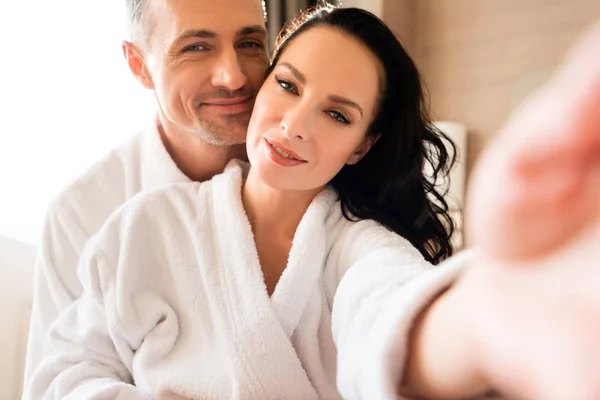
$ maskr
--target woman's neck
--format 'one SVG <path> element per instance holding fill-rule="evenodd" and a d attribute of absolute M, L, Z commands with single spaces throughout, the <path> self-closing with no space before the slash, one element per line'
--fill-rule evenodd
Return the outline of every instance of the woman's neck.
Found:
<path fill-rule="evenodd" d="M 274 189 L 262 182 L 251 167 L 242 190 L 243 205 L 254 233 L 261 232 L 267 232 L 274 237 L 292 240 L 303 216 L 314 198 L 320 189 L 301 191 L 291 191 Z"/>

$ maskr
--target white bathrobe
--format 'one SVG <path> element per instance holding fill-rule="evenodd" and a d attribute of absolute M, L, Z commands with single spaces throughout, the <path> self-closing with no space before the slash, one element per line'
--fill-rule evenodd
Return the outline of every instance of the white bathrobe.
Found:
<path fill-rule="evenodd" d="M 146 128 L 122 145 L 112 150 L 57 196 L 50 205 L 45 218 L 43 234 L 39 245 L 38 258 L 35 268 L 35 277 L 32 313 L 29 332 L 24 387 L 28 386 L 33 372 L 38 368 L 40 362 L 50 354 L 50 345 L 48 341 L 48 330 L 60 313 L 70 306 L 82 294 L 83 289 L 77 278 L 77 266 L 80 256 L 87 241 L 98 232 L 112 213 L 129 199 L 142 191 L 152 189 L 167 184 L 191 181 L 177 167 L 162 143 L 156 121 L 152 121 Z"/>
<path fill-rule="evenodd" d="M 55 352 L 35 371 L 28 396 L 35 399 L 115 399 L 130 400 L 160 398 L 160 394 L 174 393 L 189 399 L 369 399 L 395 399 L 395 388 L 401 378 L 411 322 L 429 300 L 454 280 L 462 264 L 460 256 L 450 265 L 432 267 L 408 241 L 372 221 L 350 222 L 343 217 L 337 195 L 332 189 L 324 189 L 311 203 L 295 234 L 287 266 L 272 296 L 268 297 L 251 229 L 241 202 L 241 187 L 245 167 L 233 160 L 222 174 L 208 182 L 177 184 L 137 195 L 114 214 L 96 237 L 86 247 L 79 265 L 79 275 L 84 287 L 84 295 L 65 311 L 52 327 L 50 340 Z"/>

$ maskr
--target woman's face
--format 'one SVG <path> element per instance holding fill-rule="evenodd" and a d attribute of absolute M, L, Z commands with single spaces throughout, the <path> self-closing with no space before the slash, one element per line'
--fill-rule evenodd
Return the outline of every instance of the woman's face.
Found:
<path fill-rule="evenodd" d="M 313 27 L 296 37 L 284 51 L 274 69 L 258 93 L 248 130 L 247 145 L 248 156 L 254 171 L 268 186 L 283 190 L 311 190 L 324 186 L 347 164 L 355 164 L 365 154 L 373 143 L 373 139 L 365 137 L 367 130 L 374 117 L 380 82 L 380 65 L 375 56 L 360 42 L 343 32 L 330 27 Z"/>

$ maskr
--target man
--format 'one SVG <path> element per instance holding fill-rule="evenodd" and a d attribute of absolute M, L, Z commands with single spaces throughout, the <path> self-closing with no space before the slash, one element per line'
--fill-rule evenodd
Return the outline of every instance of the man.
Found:
<path fill-rule="evenodd" d="M 108 154 L 54 200 L 48 210 L 36 270 L 33 307 L 29 338 L 24 386 L 28 385 L 36 368 L 48 354 L 47 332 L 58 315 L 81 295 L 82 289 L 77 277 L 78 258 L 86 242 L 98 231 L 114 210 L 140 191 L 169 183 L 187 181 L 203 181 L 222 171 L 229 160 L 235 157 L 245 157 L 245 136 L 255 96 L 263 81 L 268 64 L 267 34 L 265 26 L 263 1 L 257 0 L 126 0 L 131 41 L 123 41 L 123 51 L 131 72 L 144 87 L 154 92 L 157 104 L 157 119 L 129 142 Z"/>

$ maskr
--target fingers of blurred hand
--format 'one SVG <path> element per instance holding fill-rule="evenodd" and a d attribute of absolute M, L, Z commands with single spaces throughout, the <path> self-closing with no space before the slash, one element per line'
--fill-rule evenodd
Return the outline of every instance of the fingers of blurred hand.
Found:
<path fill-rule="evenodd" d="M 511 182 L 498 180 L 482 181 L 478 184 L 478 190 L 490 190 L 489 202 L 476 205 L 470 203 L 467 224 L 469 240 L 492 256 L 506 260 L 538 257 L 546 253 L 559 250 L 563 246 L 567 246 L 586 225 L 600 224 L 600 160 L 594 167 L 577 176 L 567 174 L 563 177 L 554 179 L 551 172 L 549 176 L 527 181 L 515 179 Z M 561 184 L 557 180 L 564 180 Z M 500 189 L 493 187 L 499 185 Z"/>
<path fill-rule="evenodd" d="M 553 79 L 529 101 L 521 109 L 507 124 L 497 139 L 486 149 L 474 171 L 467 206 L 467 232 L 473 242 L 502 257 L 522 257 L 534 256 L 565 240 L 584 224 L 591 214 L 590 203 L 598 200 L 593 186 L 598 185 L 598 165 L 600 158 L 600 23 L 591 28 L 569 54 L 566 62 Z"/>

